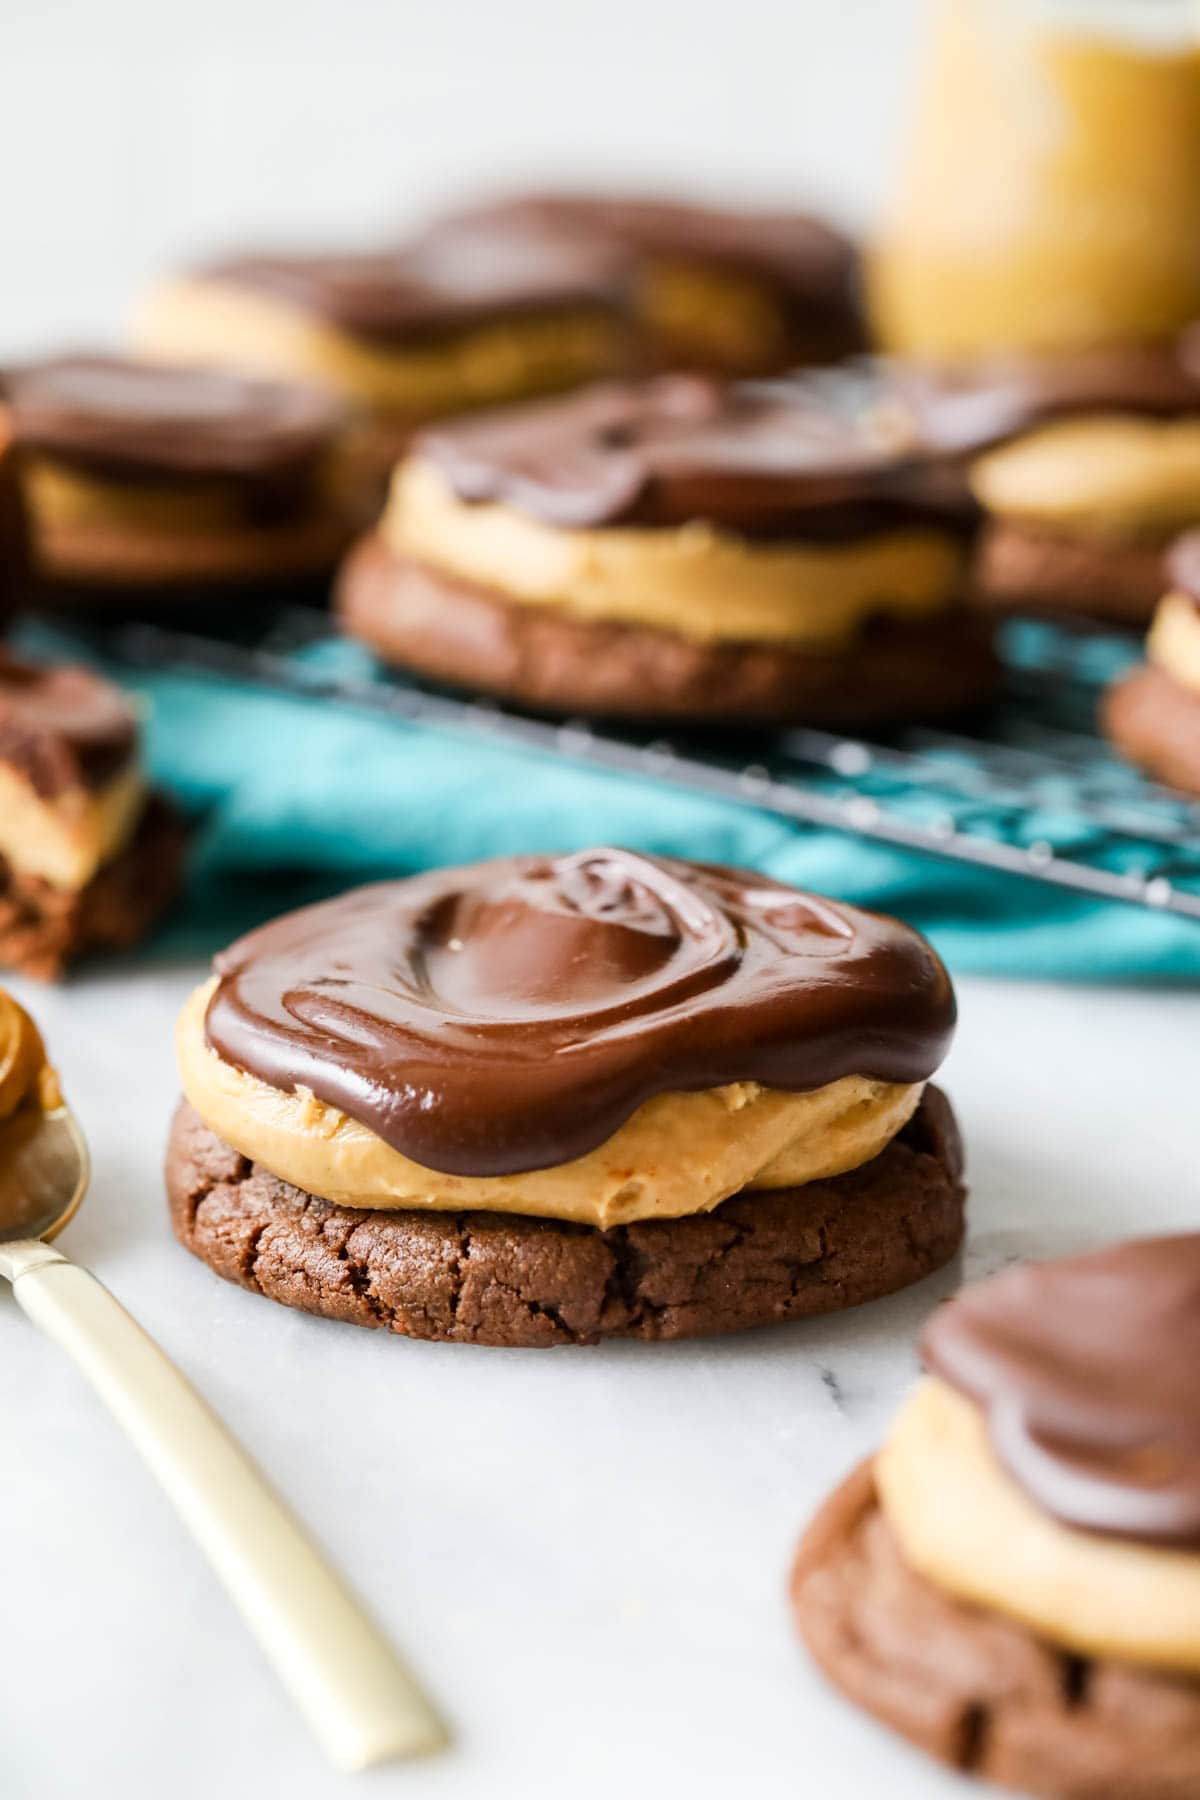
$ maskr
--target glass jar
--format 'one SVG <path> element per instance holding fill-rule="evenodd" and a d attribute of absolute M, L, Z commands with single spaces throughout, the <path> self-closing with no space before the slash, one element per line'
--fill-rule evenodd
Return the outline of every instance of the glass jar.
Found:
<path fill-rule="evenodd" d="M 913 127 L 867 268 L 868 300 L 880 341 L 897 352 L 953 359 L 999 350 L 1054 350 L 1164 336 L 1200 314 L 1200 5 L 1191 0 L 934 0 Z"/>

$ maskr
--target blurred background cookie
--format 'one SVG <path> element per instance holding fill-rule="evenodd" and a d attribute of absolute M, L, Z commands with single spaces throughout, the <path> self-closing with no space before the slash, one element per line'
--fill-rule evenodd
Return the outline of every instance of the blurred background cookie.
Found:
<path fill-rule="evenodd" d="M 1167 560 L 1168 590 L 1160 600 L 1146 644 L 1147 660 L 1112 684 L 1103 698 L 1102 717 L 1107 736 L 1121 753 L 1159 781 L 1200 796 L 1200 533 L 1193 532 L 1179 540 Z"/>
<path fill-rule="evenodd" d="M 643 368 L 708 370 L 729 375 L 765 374 L 801 364 L 828 362 L 862 348 L 865 340 L 857 293 L 857 252 L 851 240 L 839 229 L 810 213 L 703 204 L 678 198 L 561 191 L 513 196 L 448 214 L 431 226 L 424 241 L 484 267 L 505 267 L 545 245 L 582 258 L 601 256 L 627 268 L 636 359 Z"/>
<path fill-rule="evenodd" d="M 963 459 L 971 489 L 987 517 L 973 584 L 976 600 L 990 610 L 1039 613 L 1133 625 L 1147 622 L 1163 589 L 1165 550 L 1175 535 L 1200 515 L 1200 365 L 1194 338 L 1167 343 L 1086 350 L 1054 356 L 1005 356 L 947 365 L 889 364 L 901 411 L 907 410 L 920 441 Z"/>
<path fill-rule="evenodd" d="M 149 365 L 106 354 L 77 354 L 17 366 L 7 376 L 31 536 L 33 583 L 40 601 L 102 606 L 138 603 L 154 608 L 179 599 L 311 588 L 327 576 L 350 532 L 347 516 L 335 493 L 335 452 L 343 415 L 337 403 L 313 388 L 251 380 L 223 371 Z"/>
<path fill-rule="evenodd" d="M 507 247 L 494 258 L 452 241 L 431 241 L 365 251 L 296 255 L 255 253 L 211 263 L 151 291 L 139 310 L 134 331 L 135 348 L 145 356 L 228 367 L 319 384 L 339 396 L 357 417 L 349 449 L 350 481 L 367 515 L 376 507 L 391 469 L 415 427 L 430 419 L 576 385 L 627 366 L 631 353 L 626 258 L 613 247 L 538 239 Z"/>
<path fill-rule="evenodd" d="M 597 387 L 573 397 L 429 430 L 397 473 L 380 527 L 353 550 L 338 580 L 338 608 L 345 628 L 401 667 L 555 712 L 752 723 L 786 720 L 850 724 L 951 714 L 984 698 L 995 679 L 986 623 L 968 616 L 964 602 L 975 511 L 964 491 L 938 468 L 891 446 L 854 407 L 858 390 L 805 382 L 726 385 L 693 376 Z"/>
<path fill-rule="evenodd" d="M 141 765 L 137 714 L 115 685 L 82 667 L 35 664 L 0 651 L 0 964 L 40 978 L 57 978 L 69 964 L 92 950 L 128 948 L 145 937 L 174 896 L 181 878 L 183 826 L 168 800 L 148 787 Z"/>

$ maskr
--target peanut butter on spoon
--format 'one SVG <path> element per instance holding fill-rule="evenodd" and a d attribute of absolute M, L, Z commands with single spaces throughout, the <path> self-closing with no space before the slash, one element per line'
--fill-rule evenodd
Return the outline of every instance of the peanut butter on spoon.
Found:
<path fill-rule="evenodd" d="M 56 1072 L 48 1062 L 42 1038 L 33 1020 L 8 993 L 0 988 L 0 1120 L 7 1120 L 23 1108 L 35 1108 L 44 1114 L 64 1105 Z"/>

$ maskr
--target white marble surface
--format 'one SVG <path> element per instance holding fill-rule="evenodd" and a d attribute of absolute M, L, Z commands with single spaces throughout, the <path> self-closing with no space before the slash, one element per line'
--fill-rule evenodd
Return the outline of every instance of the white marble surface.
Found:
<path fill-rule="evenodd" d="M 672 1795 L 819 1794 L 823 1800 L 934 1800 L 964 1790 L 840 1703 L 815 1677 L 793 1640 L 782 1591 L 794 1534 L 823 1491 L 875 1440 L 911 1377 L 913 1329 L 956 1275 L 852 1315 L 708 1344 L 529 1353 L 407 1343 L 295 1315 L 221 1283 L 169 1239 L 158 1172 L 173 1093 L 171 1020 L 197 969 L 96 976 L 56 993 L 19 989 L 41 1017 L 96 1151 L 95 1190 L 63 1246 L 98 1271 L 224 1414 L 393 1628 L 456 1723 L 456 1747 L 437 1762 L 346 1779 L 329 1774 L 182 1529 L 73 1369 L 0 1294 L 3 1460 L 0 1507 L 5 1629 L 0 1657 L 0 1792 L 6 1800 L 51 1800 L 84 1792 L 101 1800 L 211 1800 L 218 1794 L 316 1800 L 352 1791 L 407 1800 L 609 1799 L 615 1791 Z M 1196 1108 L 1200 996 L 1041 988 L 962 983 L 963 1025 L 946 1077 L 968 1133 L 974 1191 L 967 1271 L 978 1274 L 1024 1252 L 1052 1253 L 1124 1233 L 1191 1225 L 1200 1220 Z"/>

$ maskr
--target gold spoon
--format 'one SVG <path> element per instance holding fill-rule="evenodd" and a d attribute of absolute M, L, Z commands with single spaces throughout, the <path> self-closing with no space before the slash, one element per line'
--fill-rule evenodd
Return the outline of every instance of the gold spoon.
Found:
<path fill-rule="evenodd" d="M 10 997 L 0 989 L 0 1269 L 25 1313 L 72 1357 L 157 1477 L 332 1761 L 347 1771 L 431 1751 L 446 1743 L 444 1728 L 387 1640 L 243 1450 L 180 1372 L 100 1282 L 49 1244 L 77 1212 L 87 1189 L 91 1165 L 85 1140 L 48 1067 L 35 1026 Z"/>

